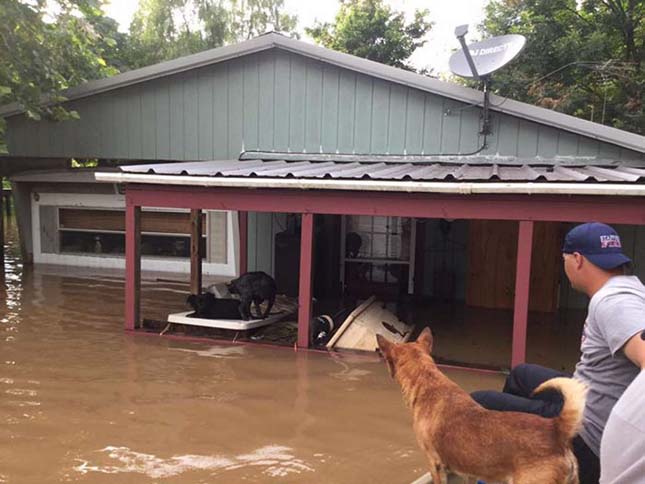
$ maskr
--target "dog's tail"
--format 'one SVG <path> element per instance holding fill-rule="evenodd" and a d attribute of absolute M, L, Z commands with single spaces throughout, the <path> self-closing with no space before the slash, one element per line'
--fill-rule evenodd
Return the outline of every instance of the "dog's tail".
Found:
<path fill-rule="evenodd" d="M 563 407 L 559 416 L 555 418 L 558 431 L 564 442 L 569 442 L 578 432 L 581 427 L 586 396 L 587 389 L 586 385 L 579 381 L 572 378 L 562 377 L 557 377 L 549 380 L 543 383 L 535 389 L 534 394 L 550 389 L 554 389 L 558 391 L 562 394 L 564 401 Z"/>

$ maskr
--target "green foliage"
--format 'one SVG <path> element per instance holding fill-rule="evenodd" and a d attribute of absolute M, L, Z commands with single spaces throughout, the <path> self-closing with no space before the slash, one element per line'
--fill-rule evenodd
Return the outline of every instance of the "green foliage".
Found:
<path fill-rule="evenodd" d="M 0 0 L 0 106 L 16 102 L 32 120 L 48 119 L 58 121 L 78 117 L 77 113 L 62 106 L 64 90 L 89 80 L 113 75 L 121 71 L 144 66 L 252 37 L 271 29 L 282 30 L 294 35 L 297 19 L 283 12 L 283 0 L 142 0 L 130 27 L 130 34 L 119 33 L 116 21 L 104 15 L 102 9 L 104 0 Z M 0 153 L 7 151 L 4 136 L 6 121 L 0 118 Z"/>
<path fill-rule="evenodd" d="M 71 168 L 93 168 L 99 166 L 99 160 L 94 158 L 90 159 L 80 159 L 72 158 L 71 161 Z"/>
<path fill-rule="evenodd" d="M 641 0 L 585 0 L 581 2 L 574 0 L 492 0 L 487 7 L 482 29 L 486 36 L 516 33 L 527 36 L 527 46 L 517 60 L 494 75 L 494 90 L 502 95 L 637 133 L 645 134 L 645 114 L 643 110 L 645 79 L 645 3 Z"/>
<path fill-rule="evenodd" d="M 283 31 L 295 37 L 297 18 L 283 12 L 284 0 L 142 0 L 130 26 L 130 44 L 128 63 L 131 67 L 140 67 L 251 38 L 270 30 Z"/>
<path fill-rule="evenodd" d="M 35 120 L 46 119 L 61 120 L 76 117 L 76 113 L 63 108 L 59 103 L 64 100 L 61 92 L 65 89 L 91 79 L 112 75 L 118 71 L 106 59 L 119 57 L 116 23 L 102 15 L 102 0 L 32 0 L 2 0 L 0 4 L 0 74 L 0 105 L 16 102 L 25 110 L 28 117 Z M 5 121 L 0 119 L 0 152 L 6 151 L 4 140 Z M 48 102 L 41 104 L 43 96 Z"/>
<path fill-rule="evenodd" d="M 325 47 L 404 69 L 413 70 L 406 62 L 415 50 L 426 42 L 424 38 L 433 24 L 427 20 L 428 10 L 415 10 L 414 21 L 407 23 L 402 12 L 394 11 L 381 0 L 341 0 L 341 6 L 334 23 L 317 23 L 314 27 L 305 29 L 308 34 Z"/>

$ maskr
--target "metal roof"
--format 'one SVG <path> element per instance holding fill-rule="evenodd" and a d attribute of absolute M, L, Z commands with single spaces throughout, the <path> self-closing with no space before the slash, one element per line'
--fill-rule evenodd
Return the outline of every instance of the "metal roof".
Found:
<path fill-rule="evenodd" d="M 58 169 L 36 170 L 30 170 L 16 173 L 10 176 L 10 180 L 14 182 L 63 183 L 96 183 L 95 173 L 99 171 L 104 172 L 113 172 L 118 170 L 115 168 L 101 167 L 99 168 L 72 168 Z"/>
<path fill-rule="evenodd" d="M 109 78 L 92 81 L 68 90 L 64 94 L 68 100 L 78 99 L 221 62 L 273 48 L 277 48 L 312 58 L 347 69 L 474 105 L 482 105 L 483 94 L 479 91 L 375 62 L 289 38 L 275 32 L 271 32 L 241 43 L 214 49 L 120 74 Z M 491 110 L 511 115 L 613 144 L 640 152 L 645 154 L 645 137 L 632 133 L 506 98 L 491 95 Z M 0 116 L 4 117 L 22 113 L 21 107 L 15 103 L 0 107 Z"/>
<path fill-rule="evenodd" d="M 401 157 L 378 156 L 378 161 L 358 161 L 349 159 L 316 161 L 305 159 L 290 161 L 283 159 L 244 159 L 152 164 L 121 166 L 121 171 L 127 173 L 192 177 L 280 178 L 305 179 L 363 180 L 467 182 L 484 182 L 499 181 L 503 182 L 616 183 L 645 183 L 645 167 L 587 164 L 528 164 L 516 159 L 514 165 L 507 160 L 503 163 L 491 162 L 495 157 L 469 158 L 468 162 L 443 161 L 440 157 L 431 157 L 422 162 L 401 161 Z"/>

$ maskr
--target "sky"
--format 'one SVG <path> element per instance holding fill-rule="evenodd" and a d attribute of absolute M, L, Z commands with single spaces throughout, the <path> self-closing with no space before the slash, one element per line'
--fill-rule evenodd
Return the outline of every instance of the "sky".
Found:
<path fill-rule="evenodd" d="M 430 11 L 430 20 L 435 23 L 427 38 L 428 42 L 414 53 L 409 61 L 417 68 L 432 68 L 435 74 L 449 74 L 448 61 L 450 54 L 460 45 L 454 35 L 456 25 L 469 24 L 470 31 L 466 38 L 469 43 L 479 39 L 477 25 L 483 20 L 484 10 L 487 0 L 384 0 L 397 11 L 403 11 L 411 18 L 415 10 L 424 8 Z M 339 8 L 338 0 L 285 0 L 285 10 L 298 16 L 300 30 L 304 35 L 304 27 L 312 25 L 317 21 L 332 22 Z M 105 12 L 119 23 L 121 31 L 126 32 L 138 4 L 138 0 L 110 0 Z M 307 36 L 303 35 L 302 40 L 312 42 Z"/>

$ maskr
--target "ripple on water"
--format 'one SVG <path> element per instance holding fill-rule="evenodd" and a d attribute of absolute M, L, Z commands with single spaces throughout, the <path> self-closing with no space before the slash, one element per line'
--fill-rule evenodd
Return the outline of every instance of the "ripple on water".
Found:
<path fill-rule="evenodd" d="M 96 452 L 108 457 L 117 463 L 100 464 L 83 459 L 75 459 L 81 463 L 75 466 L 74 470 L 82 474 L 86 474 L 92 472 L 110 474 L 128 473 L 143 474 L 151 478 L 165 478 L 179 475 L 189 471 L 209 471 L 217 473 L 255 466 L 262 468 L 262 473 L 270 477 L 283 477 L 292 473 L 313 472 L 314 468 L 301 459 L 294 457 L 292 448 L 276 445 L 268 445 L 255 450 L 251 453 L 234 456 L 210 456 L 190 454 L 170 457 L 166 459 L 150 454 L 133 451 L 127 447 L 108 446 Z"/>
<path fill-rule="evenodd" d="M 245 348 L 240 346 L 213 346 L 205 350 L 197 350 L 185 348 L 173 348 L 171 350 L 194 353 L 200 356 L 219 358 L 236 358 L 245 356 L 246 352 Z"/>

